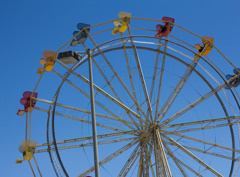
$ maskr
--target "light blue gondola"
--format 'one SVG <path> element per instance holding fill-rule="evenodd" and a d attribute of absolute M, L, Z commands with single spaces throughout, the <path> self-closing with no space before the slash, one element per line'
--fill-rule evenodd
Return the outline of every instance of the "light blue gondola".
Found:
<path fill-rule="evenodd" d="M 75 46 L 79 44 L 84 44 L 87 38 L 87 33 L 84 31 L 83 30 L 80 34 L 76 35 L 78 34 L 76 33 L 80 33 L 78 32 L 85 28 L 90 26 L 89 24 L 79 23 L 78 22 L 77 27 L 79 30 L 79 31 L 75 31 L 73 32 L 73 36 L 77 35 L 73 40 L 72 39 L 71 46 Z M 89 33 L 90 29 L 90 28 L 87 29 Z"/>
<path fill-rule="evenodd" d="M 230 89 L 232 87 L 238 87 L 240 84 L 240 78 L 237 78 L 235 79 L 230 82 L 229 83 L 229 84 L 225 86 L 225 89 Z M 226 75 L 226 80 L 229 80 L 233 77 L 239 74 L 237 70 L 235 69 L 233 69 L 233 71 L 234 75 L 229 75 L 231 74 Z M 239 70 L 240 70 L 240 68 L 236 68 Z"/>

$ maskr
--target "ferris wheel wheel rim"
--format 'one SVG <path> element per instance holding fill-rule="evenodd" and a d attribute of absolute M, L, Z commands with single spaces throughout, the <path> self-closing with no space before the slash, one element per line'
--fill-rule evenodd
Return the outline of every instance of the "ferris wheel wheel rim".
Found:
<path fill-rule="evenodd" d="M 58 88 L 56 93 L 54 97 L 54 101 L 52 115 L 52 135 L 56 136 L 55 135 L 54 122 L 54 117 L 55 109 L 59 93 L 63 84 L 69 76 L 70 75 L 72 70 L 70 70 L 69 69 L 68 74 L 65 75 L 64 79 L 62 79 L 62 82 Z M 55 144 L 57 139 L 53 138 L 54 146 L 56 153 L 57 154 L 59 154 L 59 158 L 58 155 L 57 155 L 58 161 L 59 161 L 62 168 L 66 176 L 68 176 L 68 174 L 67 172 L 65 173 L 66 170 L 63 164 L 59 153 L 58 150 L 57 144 Z M 187 63 L 175 56 L 168 53 L 166 53 L 166 55 L 172 58 L 185 65 L 186 66 L 190 66 Z M 122 47 L 116 47 L 114 48 L 113 48 L 102 51 L 104 53 L 111 52 L 117 50 L 121 50 L 124 48 Z M 197 73 L 201 78 L 202 79 L 204 78 L 205 84 L 206 83 L 208 83 L 207 85 L 211 88 L 209 89 L 213 89 L 213 87 L 209 85 L 211 85 L 198 71 L 194 69 L 193 71 Z M 155 52 L 157 52 L 157 51 L 156 49 L 152 48 L 137 46 L 135 46 L 139 49 L 147 50 Z M 87 61 L 87 58 L 84 59 L 86 60 L 81 60 L 79 63 L 78 67 L 82 65 L 83 63 Z M 234 160 L 232 160 L 232 164 L 230 170 L 230 172 L 231 174 L 234 167 Z M 232 135 L 231 133 L 232 141 L 233 143 L 234 141 L 234 131 Z M 93 57 L 100 55 L 101 53 L 97 52 L 99 53 L 94 54 Z M 133 47 L 131 46 L 127 46 L 125 47 L 130 49 Z M 214 68 L 209 62 L 208 64 L 212 67 Z M 222 103 L 221 105 L 226 109 L 224 105 Z M 159 51 L 158 52 L 163 53 L 165 52 Z M 221 101 L 218 102 L 222 102 L 222 101 L 221 98 L 219 98 Z M 75 64 L 72 68 L 75 66 L 76 68 L 76 65 Z M 218 73 L 219 75 L 221 74 L 219 73 Z M 223 78 L 222 78 L 223 80 L 225 79 Z M 217 94 L 216 92 L 215 96 Z M 194 53 L 193 50 L 192 52 Z M 203 59 L 206 61 L 204 58 Z M 234 94 L 233 92 L 232 94 Z M 231 126 L 230 124 L 229 126 Z"/>

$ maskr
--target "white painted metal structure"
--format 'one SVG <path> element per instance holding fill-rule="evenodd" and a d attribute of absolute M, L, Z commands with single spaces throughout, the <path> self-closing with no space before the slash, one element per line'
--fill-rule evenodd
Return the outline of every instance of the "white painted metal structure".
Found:
<path fill-rule="evenodd" d="M 44 98 L 33 98 L 38 104 L 34 109 L 48 113 L 47 142 L 38 144 L 35 152 L 35 156 L 48 152 L 54 169 L 57 176 L 74 176 L 84 177 L 88 175 L 93 175 L 95 165 L 89 166 L 81 156 L 78 164 L 73 154 L 93 146 L 90 126 L 92 122 L 87 116 L 91 115 L 89 87 L 90 82 L 86 62 L 88 58 L 86 51 L 90 47 L 92 55 L 96 112 L 98 135 L 100 176 L 108 176 L 170 177 L 183 176 L 239 176 L 238 170 L 239 164 L 239 136 L 238 132 L 239 120 L 239 98 L 236 89 L 224 90 L 230 81 L 226 81 L 224 73 L 232 71 L 235 66 L 214 46 L 208 57 L 199 56 L 193 46 L 201 41 L 201 37 L 175 24 L 171 35 L 165 38 L 155 39 L 154 35 L 158 32 L 153 29 L 147 29 L 163 21 L 132 17 L 127 31 L 116 36 L 111 35 L 114 20 L 91 26 L 91 32 L 85 31 L 88 35 L 88 41 L 80 48 L 71 48 L 71 50 L 80 50 L 81 61 L 70 67 L 57 60 L 53 69 L 54 77 L 59 78 L 61 82 L 52 100 Z M 64 159 L 73 158 L 74 165 L 69 168 Z M 76 132 L 78 124 L 81 134 L 72 134 L 75 138 L 69 137 L 71 133 Z M 57 51 L 70 50 L 67 43 Z M 50 105 L 50 109 L 45 109 L 41 105 Z M 64 125 L 73 127 L 63 128 L 56 128 Z M 70 139 L 60 139 L 65 135 Z M 141 28 L 141 23 L 146 28 Z M 236 75 L 232 80 L 240 76 Z M 61 123 L 56 122 L 61 119 Z M 44 167 L 40 168 L 44 172 Z"/>

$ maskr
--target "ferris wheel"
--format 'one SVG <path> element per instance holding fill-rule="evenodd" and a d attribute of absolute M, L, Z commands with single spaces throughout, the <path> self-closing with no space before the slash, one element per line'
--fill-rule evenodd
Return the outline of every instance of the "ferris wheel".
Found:
<path fill-rule="evenodd" d="M 94 25 L 79 23 L 77 27 L 78 31 L 73 31 L 73 37 L 56 51 L 45 51 L 40 63 L 44 66 L 37 71 L 40 77 L 33 91 L 25 91 L 20 102 L 25 108 L 18 111 L 17 115 L 26 115 L 26 135 L 19 149 L 24 158 L 15 162 L 19 164 L 28 162 L 34 175 L 45 176 L 50 173 L 45 166 L 38 165 L 38 157 L 42 161 L 49 161 L 52 165 L 51 169 L 53 174 L 57 176 L 77 176 L 82 177 L 98 175 L 106 177 L 111 176 L 167 177 L 194 176 L 239 176 L 240 157 L 239 138 L 239 96 L 236 88 L 240 83 L 240 71 L 215 47 L 213 37 L 205 36 L 201 37 L 177 25 L 174 18 L 164 17 L 160 20 L 148 19 L 132 17 L 130 13 L 120 12 L 119 18 L 109 21 Z M 39 131 L 43 132 L 40 124 L 46 124 L 47 140 Z M 48 117 L 44 122 L 35 120 L 38 114 Z"/>

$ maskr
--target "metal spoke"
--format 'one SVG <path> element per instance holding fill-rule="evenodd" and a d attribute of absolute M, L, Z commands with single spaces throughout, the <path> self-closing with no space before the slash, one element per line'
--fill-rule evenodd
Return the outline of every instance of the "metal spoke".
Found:
<path fill-rule="evenodd" d="M 134 140 L 136 141 L 131 141 L 133 142 L 129 143 L 115 152 L 110 155 L 101 161 L 99 162 L 99 166 L 101 166 L 105 164 L 118 156 L 133 146 L 138 142 L 138 140 Z M 84 177 L 93 171 L 94 171 L 94 166 L 90 168 L 79 175 L 76 177 Z"/>
<path fill-rule="evenodd" d="M 162 126 L 161 129 L 166 128 L 182 127 L 184 126 L 195 125 L 208 123 L 212 123 L 221 121 L 232 120 L 238 120 L 240 117 L 240 116 L 229 116 L 227 117 L 217 118 L 213 119 L 209 119 L 196 121 L 188 122 L 173 124 L 165 126 Z"/>
<path fill-rule="evenodd" d="M 208 45 L 206 45 L 203 50 L 200 54 L 200 56 L 198 56 L 192 61 L 176 86 L 168 98 L 159 112 L 157 117 L 160 116 L 158 119 L 161 120 L 165 115 L 169 109 L 180 92 L 190 76 L 192 72 L 195 68 L 196 67 L 198 62 L 201 57 L 200 57 L 202 54 L 206 49 Z"/>
<path fill-rule="evenodd" d="M 115 90 L 111 84 L 111 82 L 113 79 L 112 79 L 109 81 L 104 73 L 96 61 L 95 58 L 92 57 L 93 62 L 94 64 L 97 68 L 100 73 L 111 90 L 116 97 L 120 102 L 122 102 L 120 98 Z M 115 74 L 113 77 L 114 78 Z"/>
<path fill-rule="evenodd" d="M 200 177 L 204 177 L 202 175 L 190 167 L 179 159 L 177 157 L 176 159 L 178 162 L 179 163 L 189 170 L 190 171 L 194 173 L 196 175 Z"/>
<path fill-rule="evenodd" d="M 160 158 L 162 158 L 163 166 L 164 166 L 164 170 L 167 176 L 172 177 L 172 176 L 169 166 L 166 155 L 163 145 L 159 129 L 156 129 L 156 135 L 158 143 L 158 145 L 157 143 L 159 150 L 160 148 Z"/>
<path fill-rule="evenodd" d="M 188 136 L 180 134 L 174 132 L 164 131 L 166 130 L 161 130 L 162 132 L 166 134 L 170 134 L 183 138 L 198 142 L 205 144 L 206 144 L 220 148 L 228 150 L 235 152 L 236 152 L 240 153 L 240 150 L 231 148 L 226 146 L 221 145 L 214 143 L 203 140 L 202 140 Z"/>
<path fill-rule="evenodd" d="M 134 115 L 134 116 L 138 118 L 141 116 L 139 115 L 125 105 L 123 104 L 119 101 L 110 95 L 99 87 L 94 84 L 93 87 L 94 85 L 94 89 L 95 89 L 105 96 L 107 98 L 113 102 L 117 105 L 120 106 L 120 107 Z M 81 75 L 76 73 L 73 71 L 72 73 L 87 83 L 90 84 L 90 81 Z M 51 70 L 60 77 L 63 78 L 63 76 L 62 76 L 57 72 L 55 70 Z M 71 85 L 75 85 L 73 84 L 68 80 L 65 81 Z"/>
<path fill-rule="evenodd" d="M 129 134 L 127 135 L 132 135 L 134 136 L 137 131 L 138 130 L 129 130 L 131 131 L 127 131 L 117 132 L 105 134 L 97 135 L 98 140 L 99 139 L 112 137 L 124 135 Z M 92 139 L 92 136 L 88 136 L 86 137 L 76 138 L 68 139 L 61 141 L 57 141 L 56 144 L 60 144 L 71 143 L 90 140 Z M 46 146 L 53 145 L 53 141 L 52 143 L 49 143 L 37 144 L 36 147 L 41 147 Z"/>
<path fill-rule="evenodd" d="M 81 89 L 68 80 L 66 80 L 66 82 L 76 89 L 85 96 L 90 99 L 90 96 L 85 92 Z M 110 114 L 114 117 L 118 117 L 116 115 L 104 106 L 99 102 L 95 100 L 95 103 L 99 106 L 104 110 Z M 63 76 L 59 74 L 59 73 L 54 70 L 52 70 L 55 74 L 62 78 L 63 78 Z"/>
<path fill-rule="evenodd" d="M 193 131 L 197 131 L 201 130 L 199 131 L 203 130 L 217 128 L 228 126 L 236 125 L 237 124 L 237 120 L 236 122 L 227 123 L 214 125 L 208 126 L 210 125 L 203 126 L 196 128 L 192 128 L 181 130 L 175 131 L 173 132 L 180 133 L 189 132 Z"/>
<path fill-rule="evenodd" d="M 102 76 L 107 84 L 110 88 L 113 93 L 118 100 L 123 104 L 123 103 L 120 98 L 119 96 L 111 84 L 111 82 L 113 79 L 115 75 L 114 74 L 113 78 L 109 81 L 104 73 L 100 67 L 97 63 L 95 59 L 92 57 L 92 60 L 95 65 Z M 133 123 L 134 121 L 134 125 L 137 125 L 135 121 L 131 115 L 129 111 L 127 111 L 127 113 L 130 118 Z M 85 49 L 86 51 L 87 49 L 87 47 L 83 44 L 82 44 Z M 139 126 L 136 126 L 137 129 L 139 129 Z M 139 113 L 138 113 L 139 115 L 141 114 Z"/>
<path fill-rule="evenodd" d="M 120 142 L 131 141 L 138 139 L 136 137 L 134 138 L 130 138 L 118 139 L 114 140 L 100 141 L 99 140 L 98 145 L 111 144 Z M 81 144 L 68 146 L 64 146 L 58 147 L 58 151 L 59 150 L 73 149 L 83 147 L 93 146 L 93 143 L 85 143 Z M 48 149 L 42 149 L 40 150 L 36 150 L 35 153 L 38 153 L 47 152 L 50 150 Z M 52 148 L 53 151 L 56 149 Z"/>
<path fill-rule="evenodd" d="M 202 176 L 201 177 L 203 176 L 199 174 L 202 172 L 199 173 L 194 170 L 186 164 L 184 163 L 179 159 L 175 156 L 174 155 L 173 153 L 179 149 L 178 147 L 173 151 L 172 151 L 169 149 L 171 151 L 171 155 L 173 155 L 175 160 L 175 161 L 179 163 L 179 165 L 181 165 L 188 169 L 188 170 L 192 172 L 198 176 Z M 165 148 L 167 145 L 168 144 L 172 145 L 172 143 L 170 142 L 163 141 L 164 143 Z M 169 138 L 163 134 L 162 134 L 164 138 L 168 139 L 169 141 Z M 177 140 L 178 142 L 181 138 Z M 176 147 L 175 144 L 174 146 Z M 170 156 L 169 153 L 168 155 Z"/>
<path fill-rule="evenodd" d="M 104 60 L 110 68 L 116 77 L 119 81 L 120 83 L 124 88 L 128 94 L 134 102 L 139 110 L 143 113 L 144 116 L 144 111 L 142 109 L 139 105 L 137 101 L 131 93 L 125 84 L 117 73 L 108 60 L 99 47 L 92 37 L 88 32 L 87 30 L 86 32 L 90 39 L 97 49 L 99 53 L 100 53 Z M 147 124 L 148 123 L 139 117 L 141 116 L 135 113 L 135 117 L 136 117 L 140 119 Z M 146 118 L 147 120 L 147 117 Z"/>
<path fill-rule="evenodd" d="M 127 67 L 129 78 L 132 90 L 133 95 L 135 98 L 137 102 L 136 90 L 135 92 L 135 90 L 134 83 L 132 77 L 132 75 L 129 62 L 128 58 L 125 44 L 124 43 L 122 44 L 123 48 L 124 54 Z M 137 111 L 137 112 L 140 116 L 140 112 L 138 107 L 136 105 Z M 121 32 L 120 35 L 122 38 L 122 42 L 124 42 L 123 36 Z M 144 117 L 147 117 L 145 114 Z M 144 113 L 143 110 L 142 113 Z"/>
<path fill-rule="evenodd" d="M 216 153 L 210 152 L 206 150 L 202 150 L 197 148 L 195 148 L 188 146 L 182 145 L 184 148 L 198 152 L 214 156 L 230 160 L 239 161 L 240 159 L 234 158 L 234 159 L 231 157 L 224 155 Z M 176 146 L 174 143 L 169 142 L 165 142 L 166 144 L 170 144 Z"/>
<path fill-rule="evenodd" d="M 75 117 L 60 113 L 56 112 L 55 111 L 55 115 L 56 115 L 70 119 L 78 121 L 89 124 L 92 124 L 92 121 L 88 121 L 84 119 L 82 119 Z M 124 131 L 117 128 L 115 128 L 101 124 L 97 123 L 97 126 L 107 129 L 117 131 Z M 49 110 L 41 108 L 35 106 L 34 108 L 37 110 L 49 113 L 52 113 L 52 111 L 49 112 Z"/>
<path fill-rule="evenodd" d="M 183 162 L 181 160 L 174 156 L 175 160 L 180 164 L 186 168 L 190 171 L 194 173 L 194 174 L 198 176 L 203 177 L 202 175 L 194 170 Z"/>
<path fill-rule="evenodd" d="M 178 118 L 178 117 L 182 115 L 196 106 L 212 96 L 220 91 L 227 83 L 223 83 L 223 84 L 217 87 L 203 96 L 198 99 L 181 110 L 176 113 L 172 116 L 167 119 L 160 124 L 161 125 L 167 124 Z M 240 76 L 240 74 L 230 79 L 229 82 L 231 82 L 235 77 L 235 79 Z"/>
<path fill-rule="evenodd" d="M 162 86 L 163 77 L 165 66 L 166 54 L 168 45 L 169 33 L 170 28 L 170 24 L 168 24 L 167 29 L 167 35 L 165 41 L 164 50 L 162 64 L 161 70 L 159 74 L 160 74 L 160 77 L 158 90 L 157 97 L 156 108 L 155 113 L 154 122 L 156 122 L 158 113 L 160 99 Z M 161 40 L 161 37 L 160 38 Z M 159 54 L 159 51 L 158 52 Z"/>
<path fill-rule="evenodd" d="M 133 129 L 132 127 L 124 122 L 121 121 L 122 119 L 119 118 L 113 113 L 108 109 L 105 107 L 99 102 L 95 100 L 95 103 L 103 109 L 109 113 L 113 116 L 118 118 L 119 122 L 120 121 L 125 125 L 131 129 Z M 68 83 L 84 95 L 88 98 L 90 99 L 90 96 L 85 92 L 81 89 L 68 80 L 65 81 Z M 62 76 L 57 72 L 54 70 L 52 71 L 60 77 L 63 78 L 63 76 Z M 125 111 L 129 111 L 130 109 L 126 107 L 127 110 Z M 120 101 L 119 103 L 121 104 Z M 108 98 L 110 98 L 109 96 Z M 124 104 L 123 106 L 125 106 Z M 113 99 L 114 101 L 114 98 Z"/>
<path fill-rule="evenodd" d="M 121 176 L 125 177 L 129 171 L 130 170 L 137 159 L 140 153 L 139 149 L 140 145 L 138 144 L 136 148 L 134 150 L 125 164 L 118 175 L 118 177 L 123 177 Z"/>
<path fill-rule="evenodd" d="M 130 39 L 133 49 L 133 50 L 135 57 L 136 62 L 139 74 L 139 75 L 141 82 L 143 90 L 147 104 L 148 108 L 148 112 L 150 112 L 149 114 L 152 121 L 153 121 L 152 114 L 152 109 L 150 99 L 148 93 L 147 88 L 144 77 L 140 61 L 137 51 L 136 47 L 133 41 L 132 36 L 131 30 L 128 23 L 127 22 L 128 27 L 128 31 L 129 33 Z M 149 121 L 148 118 L 147 116 L 147 120 Z"/>
<path fill-rule="evenodd" d="M 185 148 L 177 142 L 172 139 L 173 138 L 168 139 L 172 142 L 180 149 L 192 158 L 197 162 L 203 166 L 214 174 L 219 177 L 223 177 L 222 175 L 215 170 L 200 159 Z"/>
<path fill-rule="evenodd" d="M 154 121 L 158 120 L 157 119 L 159 107 L 161 93 L 162 85 L 164 71 L 165 67 L 166 54 L 167 50 L 168 38 L 168 36 L 165 42 L 164 48 L 164 52 L 163 56 L 162 65 L 160 73 L 160 77 L 158 89 L 157 100 L 156 105 L 155 116 Z"/>
<path fill-rule="evenodd" d="M 143 126 L 144 128 L 144 125 L 139 124 L 131 122 L 131 121 L 120 119 L 122 118 L 114 117 L 110 116 L 99 113 L 96 113 L 95 112 L 96 116 L 105 118 L 121 122 L 127 124 L 128 124 L 128 127 L 132 129 L 133 129 L 133 128 L 129 126 L 129 124 L 137 125 L 139 126 Z M 60 103 L 56 103 L 56 107 L 57 106 L 73 110 L 81 112 L 88 114 L 91 114 L 91 111 L 86 110 L 70 106 L 61 104 Z M 53 104 L 53 102 L 51 101 L 38 98 L 31 98 L 34 100 L 49 104 Z"/>
<path fill-rule="evenodd" d="M 151 86 L 150 93 L 149 98 L 150 96 L 151 103 L 152 101 L 153 92 L 154 90 L 155 80 L 157 76 L 157 71 L 159 58 L 160 52 L 159 52 L 163 45 L 159 45 L 157 49 L 157 53 L 154 66 L 153 74 Z M 161 37 L 159 40 L 159 44 L 161 44 Z"/>
<path fill-rule="evenodd" d="M 124 117 L 127 112 L 123 113 L 123 114 L 120 118 Z M 143 101 L 140 105 L 141 107 L 145 102 L 147 100 Z M 135 102 L 134 104 L 129 108 L 133 108 L 135 106 Z M 143 124 L 142 126 L 144 126 Z"/>
<path fill-rule="evenodd" d="M 170 157 L 171 157 L 179 169 L 183 175 L 185 177 L 187 177 L 188 176 L 186 172 L 182 167 L 182 166 L 179 162 L 177 158 L 173 155 L 173 153 L 168 146 L 167 146 L 165 141 L 163 141 L 164 147 L 166 148 L 167 152 L 166 152 L 169 156 Z"/>
<path fill-rule="evenodd" d="M 123 103 L 117 93 L 112 86 L 111 83 L 112 80 L 110 81 L 109 82 L 107 78 L 97 63 L 93 57 L 92 59 L 93 61 L 96 66 L 103 77 L 106 83 L 107 83 L 111 90 L 119 101 L 123 104 Z M 137 124 L 133 118 L 130 113 L 130 111 L 127 111 L 127 113 L 130 118 L 132 122 L 134 122 L 135 125 L 137 125 Z M 139 126 L 137 126 L 135 127 L 139 129 Z M 137 114 L 140 115 L 140 113 Z"/>

